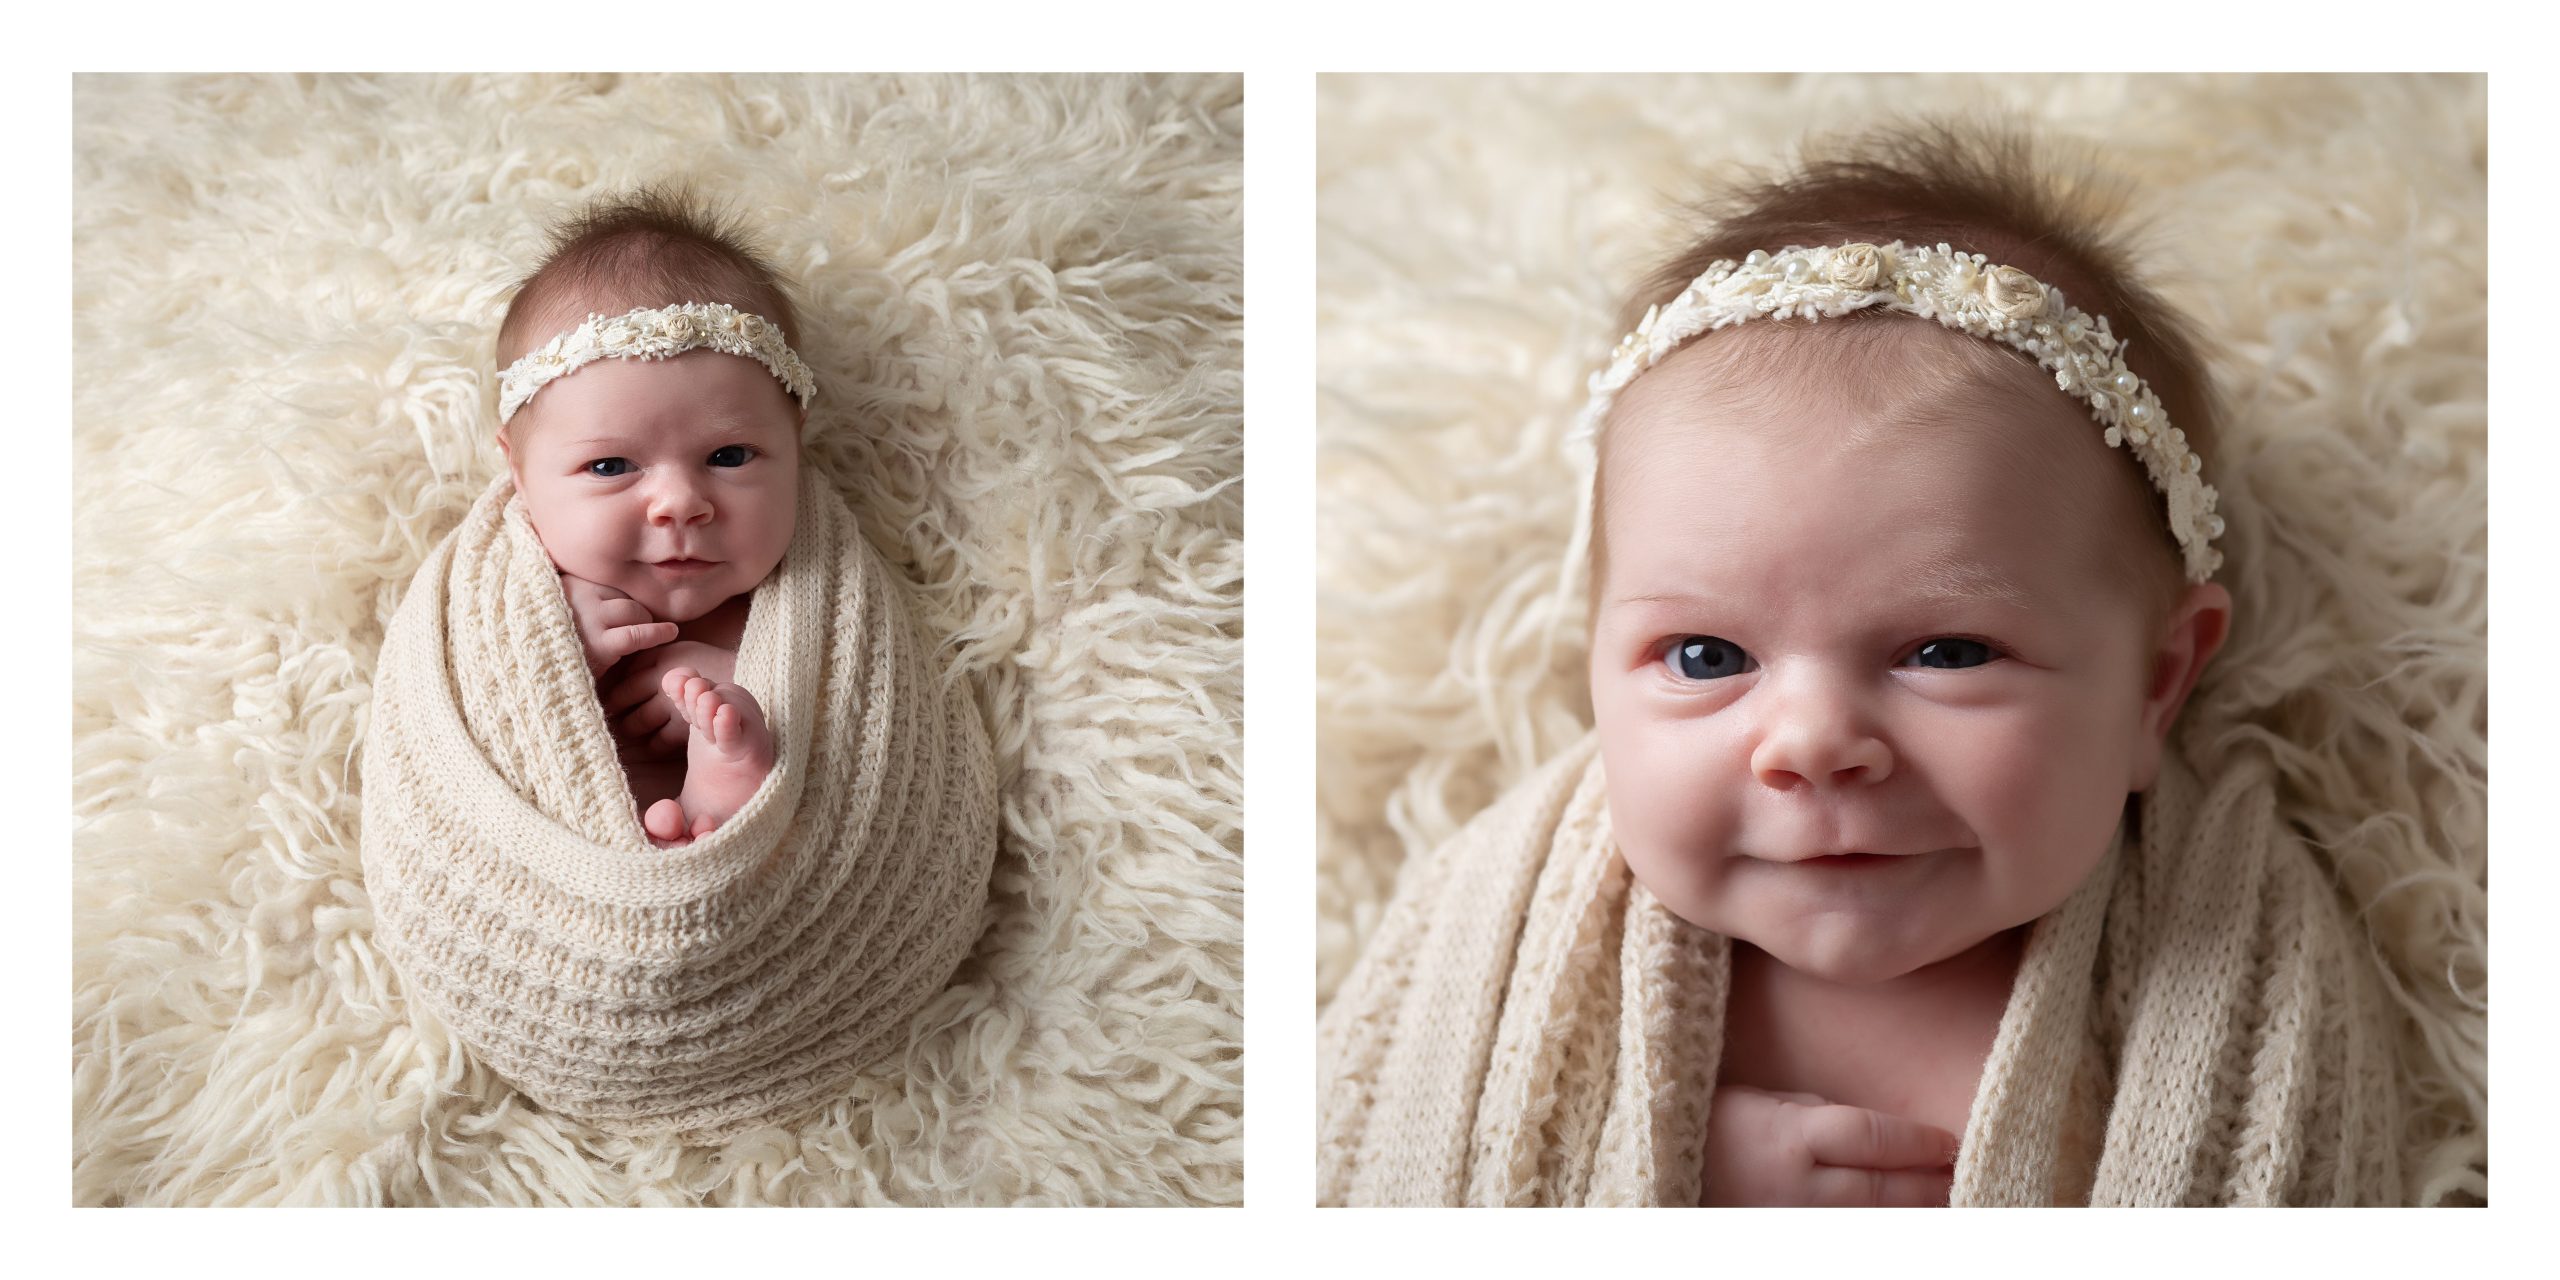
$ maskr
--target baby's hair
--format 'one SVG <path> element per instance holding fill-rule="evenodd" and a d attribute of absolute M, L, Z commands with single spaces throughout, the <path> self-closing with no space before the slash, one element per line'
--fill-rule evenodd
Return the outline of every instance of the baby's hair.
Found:
<path fill-rule="evenodd" d="M 1691 207 L 1702 226 L 1694 239 L 1643 280 L 1627 303 L 1619 330 L 1631 331 L 1648 307 L 1667 303 L 1716 261 L 1784 247 L 1896 241 L 1984 254 L 1990 263 L 2012 266 L 2061 291 L 2071 306 L 2108 320 L 2112 334 L 2129 344 L 2125 361 L 2150 387 L 2212 475 L 2221 411 L 2197 325 L 2136 278 L 2132 229 L 2122 225 L 2131 190 L 2120 180 L 2109 180 L 2088 153 L 2069 168 L 2039 161 L 2030 131 L 2020 123 L 1900 118 L 1847 137 L 1809 139 L 1794 170 L 1773 176 L 1753 173 Z M 2165 506 L 2128 452 L 2123 475 L 2147 495 L 2158 554 L 2127 556 L 2123 569 L 2156 618 L 2180 596 L 2184 585 L 2179 550 L 2167 527 Z M 1877 365 L 1878 325 L 1936 323 L 1875 308 L 1818 320 L 1756 320 L 1737 328 L 1844 329 L 1844 354 L 1854 362 Z M 1981 352 L 1944 371 L 1952 382 L 2013 362 L 2052 382 L 2030 357 L 1997 343 L 1975 341 Z M 1733 344 L 1734 370 L 1765 380 L 1787 360 L 1779 343 L 1749 340 Z M 1590 581 L 1595 603 L 1606 564 L 1602 531 L 1605 491 L 1596 476 Z"/>
<path fill-rule="evenodd" d="M 800 336 L 783 275 L 739 228 L 733 215 L 711 206 L 681 185 L 651 185 L 597 200 L 551 227 L 551 244 L 541 263 L 521 282 L 498 331 L 496 364 L 503 369 L 559 331 L 573 326 L 591 311 L 612 315 L 636 308 L 692 302 L 724 303 L 762 316 L 781 328 L 785 341 L 796 345 Z"/>

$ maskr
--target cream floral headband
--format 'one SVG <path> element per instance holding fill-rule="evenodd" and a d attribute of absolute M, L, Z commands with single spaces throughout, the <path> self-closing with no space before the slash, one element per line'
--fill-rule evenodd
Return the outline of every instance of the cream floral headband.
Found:
<path fill-rule="evenodd" d="M 601 358 L 665 359 L 701 346 L 754 359 L 764 365 L 805 410 L 814 398 L 816 385 L 811 371 L 785 342 L 780 328 L 764 318 L 723 304 L 688 302 L 669 307 L 635 309 L 615 318 L 593 312 L 576 328 L 558 335 L 510 365 L 500 376 L 499 416 L 503 425 L 545 385 Z"/>
<path fill-rule="evenodd" d="M 2124 344 L 2110 333 L 2107 321 L 2068 306 L 2060 292 L 2013 267 L 1988 265 L 1984 255 L 1955 252 L 1943 242 L 1930 249 L 1895 241 L 1752 252 L 1740 262 L 1718 260 L 1667 305 L 1652 308 L 1589 382 L 1590 396 L 1568 440 L 1580 462 L 1595 467 L 1597 437 L 1613 400 L 1636 377 L 1700 333 L 1763 316 L 1819 319 L 1875 306 L 1916 315 L 2016 348 L 2053 373 L 2059 388 L 2084 402 L 2104 431 L 2106 445 L 2128 447 L 2166 502 L 2169 529 L 2182 548 L 2187 579 L 2207 582 L 2224 560 L 2211 544 L 2226 528 L 2215 509 L 2219 493 L 2201 479 L 2201 464 L 2152 392 L 2123 361 Z M 1590 537 L 1591 489 L 1586 483 L 1569 563 L 1578 563 Z"/>

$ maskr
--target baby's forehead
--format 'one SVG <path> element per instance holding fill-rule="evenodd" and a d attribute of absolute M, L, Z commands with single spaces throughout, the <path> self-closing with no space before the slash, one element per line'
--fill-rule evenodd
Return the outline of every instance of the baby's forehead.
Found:
<path fill-rule="evenodd" d="M 1943 513 L 2046 542 L 2052 556 L 2094 566 L 2129 543 L 2155 536 L 2147 483 L 2131 455 L 2105 445 L 2101 428 L 2032 363 L 1977 338 L 1913 317 L 1890 317 L 1844 325 L 1842 316 L 1804 327 L 1752 323 L 1702 335 L 1634 381 L 1620 397 L 1602 434 L 1601 532 L 1613 543 L 1637 524 L 1681 519 L 1681 508 L 1711 503 L 1695 517 L 1711 525 L 1724 508 L 1755 509 L 1736 485 L 1783 486 L 1791 509 L 1866 515 L 1853 509 L 1889 498 L 1926 517 Z"/>
<path fill-rule="evenodd" d="M 1604 470 L 1673 450 L 1713 449 L 1721 455 L 1879 450 L 1954 478 L 1976 473 L 2021 490 L 2069 489 L 2083 505 L 2098 506 L 2108 490 L 2137 497 L 2148 491 L 2130 454 L 2106 446 L 2101 427 L 2030 360 L 1995 345 L 1918 318 L 1861 312 L 1803 327 L 1749 323 L 1700 336 L 1635 380 L 1619 397 L 1601 437 Z"/>

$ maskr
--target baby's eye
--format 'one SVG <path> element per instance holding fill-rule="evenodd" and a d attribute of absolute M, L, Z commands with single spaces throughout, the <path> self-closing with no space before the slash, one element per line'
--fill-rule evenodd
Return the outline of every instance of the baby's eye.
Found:
<path fill-rule="evenodd" d="M 732 445 L 715 450 L 709 457 L 710 465 L 724 467 L 734 467 L 743 466 L 754 453 L 748 446 Z"/>
<path fill-rule="evenodd" d="M 1719 637 L 1692 635 L 1677 639 L 1665 654 L 1664 662 L 1673 675 L 1684 679 L 1701 681 L 1719 679 L 1742 673 L 1750 668 L 1751 660 L 1739 647 Z"/>
<path fill-rule="evenodd" d="M 1928 641 L 1912 653 L 1910 661 L 1917 666 L 1940 669 L 1961 669 L 1987 664 L 1999 655 L 1985 642 L 1969 639 L 1948 637 Z"/>
<path fill-rule="evenodd" d="M 586 465 L 585 470 L 588 474 L 603 478 L 614 478 L 625 474 L 630 467 L 629 460 L 617 457 L 609 457 L 592 461 Z"/>

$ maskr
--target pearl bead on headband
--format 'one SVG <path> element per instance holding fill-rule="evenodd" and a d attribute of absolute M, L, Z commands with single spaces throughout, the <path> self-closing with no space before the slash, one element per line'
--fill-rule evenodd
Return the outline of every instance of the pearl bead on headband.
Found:
<path fill-rule="evenodd" d="M 500 376 L 499 414 L 502 426 L 545 385 L 601 358 L 665 359 L 701 346 L 758 360 L 806 410 L 814 398 L 816 387 L 812 372 L 783 340 L 781 328 L 762 317 L 724 304 L 689 302 L 663 308 L 638 308 L 614 318 L 593 312 L 576 328 L 556 336 L 510 365 Z"/>
<path fill-rule="evenodd" d="M 2086 404 L 2109 445 L 2129 448 L 2166 501 L 2168 527 L 2183 550 L 2186 577 L 2197 584 L 2209 580 L 2224 558 L 2211 544 L 2226 528 L 2215 510 L 2219 493 L 2201 479 L 2201 464 L 2147 385 L 2123 363 L 2125 344 L 2109 333 L 2108 322 L 2068 306 L 2060 292 L 2013 267 L 1988 265 L 1984 255 L 1955 252 L 1944 242 L 1931 249 L 1896 241 L 1751 252 L 1743 261 L 1718 260 L 1668 304 L 1649 309 L 1638 327 L 1618 344 L 1607 367 L 1590 378 L 1590 397 L 1567 440 L 1589 479 L 1596 467 L 1597 436 L 1614 399 L 1633 379 L 1698 334 L 1761 316 L 1819 318 L 1874 307 L 1917 315 L 2020 350 L 2053 373 L 2058 387 Z M 1568 562 L 1569 574 L 1588 546 L 1593 518 L 1591 485 L 1586 483 Z"/>

